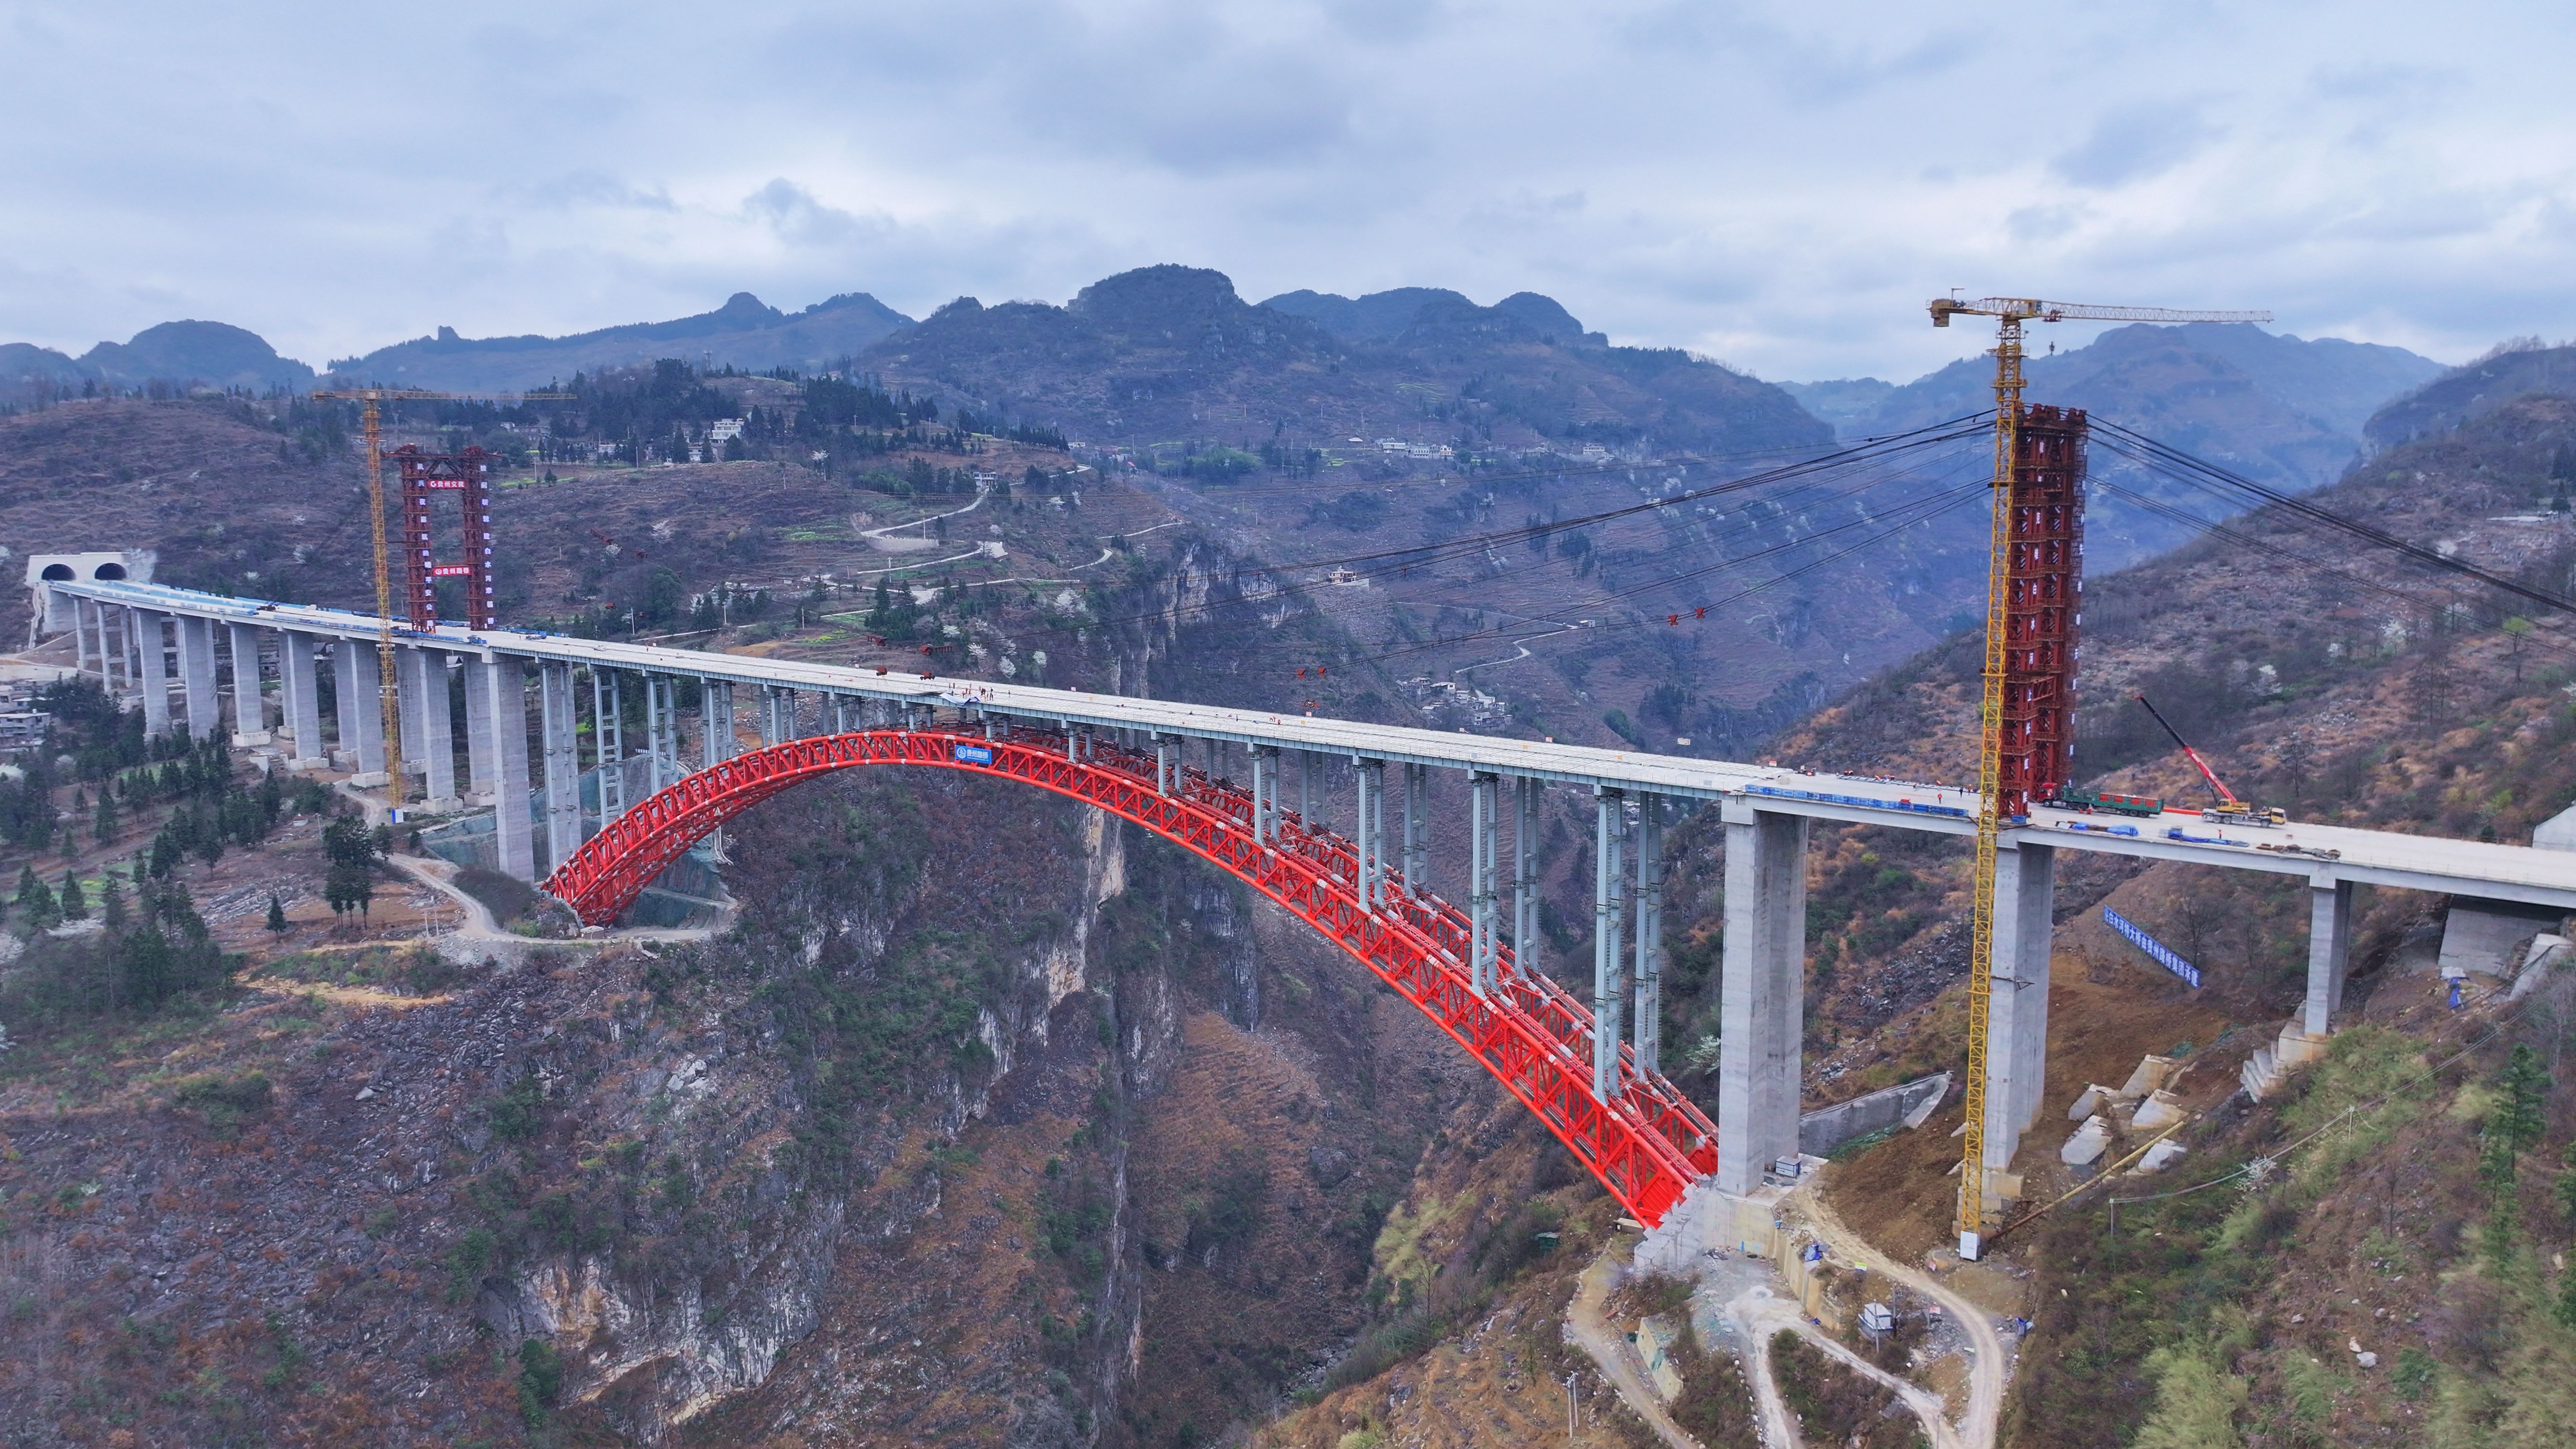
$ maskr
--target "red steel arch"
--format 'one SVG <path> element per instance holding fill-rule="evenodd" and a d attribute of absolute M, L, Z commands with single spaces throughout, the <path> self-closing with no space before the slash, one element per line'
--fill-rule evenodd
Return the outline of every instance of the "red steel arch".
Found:
<path fill-rule="evenodd" d="M 1154 832 L 1224 869 L 1312 926 L 1420 1009 L 1542 1121 L 1637 1219 L 1652 1227 L 1716 1159 L 1716 1130 L 1705 1115 L 1658 1074 L 1640 1072 L 1623 1046 L 1620 1095 L 1603 1104 L 1590 1091 L 1590 1011 L 1552 981 L 1517 973 L 1504 950 L 1503 987 L 1491 998 L 1476 995 L 1467 966 L 1470 921 L 1446 901 L 1395 891 L 1396 901 L 1375 914 L 1361 906 L 1357 852 L 1350 842 L 1279 810 L 1274 842 L 1255 839 L 1250 792 L 1190 769 L 1168 796 L 1156 790 L 1154 758 L 1092 739 L 1078 758 L 1063 735 L 1013 729 L 994 738 L 959 729 L 873 730 L 795 740 L 761 749 L 691 774 L 611 821 L 548 878 L 544 886 L 590 924 L 610 924 L 665 867 L 719 824 L 797 783 L 864 764 L 927 766 L 1005 778 L 1080 800 Z"/>

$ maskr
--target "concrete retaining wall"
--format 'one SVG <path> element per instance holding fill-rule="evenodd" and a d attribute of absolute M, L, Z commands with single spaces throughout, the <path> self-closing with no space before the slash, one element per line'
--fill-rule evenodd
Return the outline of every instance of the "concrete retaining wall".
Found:
<path fill-rule="evenodd" d="M 1801 1114 L 1798 1143 L 1802 1154 L 1824 1156 L 1843 1143 L 1865 1134 L 1898 1125 L 1920 1105 L 1938 1100 L 1949 1088 L 1952 1076 L 1945 1072 L 1876 1091 L 1851 1100 Z"/>

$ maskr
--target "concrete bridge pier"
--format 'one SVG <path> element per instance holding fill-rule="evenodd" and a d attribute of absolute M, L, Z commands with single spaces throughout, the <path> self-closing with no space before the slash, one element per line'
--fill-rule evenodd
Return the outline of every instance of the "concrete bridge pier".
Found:
<path fill-rule="evenodd" d="M 1428 765 L 1408 762 L 1403 768 L 1402 862 L 1401 867 L 1407 892 L 1417 900 L 1429 894 L 1428 869 L 1429 847 Z"/>
<path fill-rule="evenodd" d="M 2348 970 L 2355 884 L 2324 872 L 2311 879 L 2311 928 L 2307 988 L 2301 1026 L 2307 1036 L 2321 1039 L 2328 1036 L 2341 1009 Z"/>
<path fill-rule="evenodd" d="M 1371 914 L 1382 910 L 1386 903 L 1384 845 L 1385 761 L 1355 756 L 1358 825 L 1357 830 L 1361 903 Z"/>
<path fill-rule="evenodd" d="M 643 678 L 646 691 L 646 740 L 650 761 L 649 777 L 645 787 L 647 794 L 656 793 L 674 783 L 682 776 L 677 766 L 679 743 L 675 677 L 647 673 Z M 768 707 L 769 728 L 776 728 L 777 711 L 774 695 Z M 765 732 L 764 743 L 775 745 L 785 737 Z"/>
<path fill-rule="evenodd" d="M 594 733 L 594 762 L 599 783 L 599 829 L 623 814 L 626 808 L 624 766 L 621 671 L 594 667 L 591 673 Z"/>
<path fill-rule="evenodd" d="M 1470 778 L 1470 854 L 1469 885 L 1471 930 L 1469 967 L 1472 987 L 1479 997 L 1491 995 L 1498 985 L 1498 869 L 1500 778 L 1493 773 L 1477 771 Z"/>
<path fill-rule="evenodd" d="M 493 763 L 492 792 L 499 871 L 526 882 L 537 879 L 528 778 L 525 660 L 512 656 L 500 656 L 469 663 L 469 694 L 483 696 L 484 751 Z"/>
<path fill-rule="evenodd" d="M 543 781 L 546 794 L 544 862 L 549 870 L 565 862 L 579 847 L 582 840 L 582 803 L 580 797 L 576 698 L 572 665 L 560 661 L 543 661 L 538 666 Z"/>
<path fill-rule="evenodd" d="M 397 678 L 399 691 L 403 750 L 407 770 L 416 763 L 421 775 L 423 796 L 420 807 L 428 814 L 449 813 L 461 807 L 455 785 L 453 734 L 446 655 L 439 651 L 404 645 L 397 648 Z"/>
<path fill-rule="evenodd" d="M 731 683 L 701 679 L 702 756 L 704 765 L 710 768 L 734 757 L 739 752 L 733 708 L 733 687 Z M 837 715 L 838 695 L 831 698 Z M 835 719 L 835 733 L 839 729 Z"/>
<path fill-rule="evenodd" d="M 75 596 L 71 600 L 72 608 L 76 674 L 85 677 L 92 672 L 92 647 L 97 625 L 98 604 L 86 598 Z M 104 662 L 103 652 L 99 655 L 98 671 L 103 680 Z"/>
<path fill-rule="evenodd" d="M 174 617 L 182 691 L 189 734 L 194 738 L 220 737 L 221 727 L 218 704 L 214 622 L 189 616 Z"/>
<path fill-rule="evenodd" d="M 1663 878 L 1662 838 L 1664 798 L 1653 793 L 1638 796 L 1637 848 L 1635 870 L 1635 899 L 1634 1020 L 1631 1027 L 1631 1040 L 1638 1069 L 1651 1072 L 1660 1071 L 1660 987 L 1663 959 L 1661 909 Z"/>
<path fill-rule="evenodd" d="M 1542 784 L 1536 777 L 1522 776 L 1515 781 L 1514 922 L 1512 939 L 1514 966 L 1521 975 L 1534 975 L 1539 971 L 1542 942 L 1538 918 L 1540 898 L 1538 882 L 1538 821 Z"/>
<path fill-rule="evenodd" d="M 110 697 L 122 704 L 124 695 L 134 692 L 134 677 L 130 611 L 120 606 L 100 604 L 99 615 L 102 683 L 107 687 Z"/>
<path fill-rule="evenodd" d="M 2054 847 L 2028 843 L 1998 849 L 1988 1021 L 1983 1164 L 1991 1175 L 2009 1171 L 2022 1134 L 2037 1120 L 2043 1104 L 2053 921 Z"/>
<path fill-rule="evenodd" d="M 168 616 L 153 611 L 130 610 L 138 659 L 141 666 L 140 681 L 147 735 L 166 736 L 172 732 L 172 717 L 170 709 L 170 682 L 165 631 Z"/>
<path fill-rule="evenodd" d="M 487 806 L 493 803 L 498 767 L 495 759 L 496 731 L 491 715 L 491 696 L 477 671 L 485 659 L 467 655 L 463 658 L 467 733 L 468 790 L 465 798 L 467 805 Z"/>
<path fill-rule="evenodd" d="M 283 628 L 277 632 L 284 731 L 293 741 L 288 765 L 291 770 L 325 769 L 329 764 L 320 718 L 314 637 Z"/>
<path fill-rule="evenodd" d="M 376 644 L 343 638 L 334 645 L 333 670 L 341 747 L 351 755 L 354 774 L 350 783 L 361 788 L 384 784 L 386 764 L 382 720 L 381 671 Z"/>
<path fill-rule="evenodd" d="M 248 625 L 232 624 L 227 626 L 233 677 L 234 734 L 232 743 L 237 747 L 248 747 L 268 743 L 271 737 L 264 698 L 260 630 Z"/>
<path fill-rule="evenodd" d="M 1739 796 L 1722 802 L 1725 883 L 1721 967 L 1721 1043 L 1716 1186 L 1723 1193 L 1740 1197 L 1759 1189 L 1772 1162 L 1797 1153 L 1802 1034 L 1808 823 L 1805 817 L 1761 811 Z"/>
<path fill-rule="evenodd" d="M 1623 950 L 1622 848 L 1626 832 L 1624 791 L 1609 787 L 1596 787 L 1596 842 L 1595 967 L 1591 1008 L 1593 1019 L 1593 1095 L 1605 1104 L 1618 1096 L 1622 998 L 1625 992 Z"/>
<path fill-rule="evenodd" d="M 1253 822 L 1256 840 L 1266 846 L 1275 844 L 1279 837 L 1282 812 L 1277 801 L 1281 774 L 1279 750 L 1271 745 L 1254 747 L 1252 766 L 1255 802 Z"/>

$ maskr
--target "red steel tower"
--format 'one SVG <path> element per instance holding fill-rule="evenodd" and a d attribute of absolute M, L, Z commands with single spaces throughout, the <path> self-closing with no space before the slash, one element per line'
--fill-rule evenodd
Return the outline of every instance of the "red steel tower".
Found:
<path fill-rule="evenodd" d="M 2031 404 L 2022 409 L 2009 501 L 2009 548 L 1998 812 L 2003 817 L 2027 814 L 2031 802 L 2052 800 L 2070 779 L 2075 730 L 2077 642 L 2080 616 L 2083 490 L 2087 420 L 2083 410 Z"/>
<path fill-rule="evenodd" d="M 452 576 L 466 581 L 466 624 L 475 631 L 497 627 L 493 569 L 494 554 L 489 495 L 493 456 L 475 445 L 453 455 L 427 453 L 407 445 L 389 455 L 398 465 L 402 485 L 403 567 L 406 607 L 412 629 L 426 631 L 436 623 L 435 580 Z M 444 490 L 457 493 L 462 510 L 463 561 L 437 563 L 432 538 L 431 496 Z"/>

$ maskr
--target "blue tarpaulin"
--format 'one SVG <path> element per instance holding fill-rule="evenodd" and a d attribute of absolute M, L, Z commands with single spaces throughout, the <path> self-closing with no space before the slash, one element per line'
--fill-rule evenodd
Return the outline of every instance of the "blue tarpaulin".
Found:
<path fill-rule="evenodd" d="M 2102 913 L 2103 921 L 2164 968 L 2196 989 L 2202 985 L 2201 971 L 2189 962 L 2156 940 L 2135 924 L 2106 906 Z"/>

